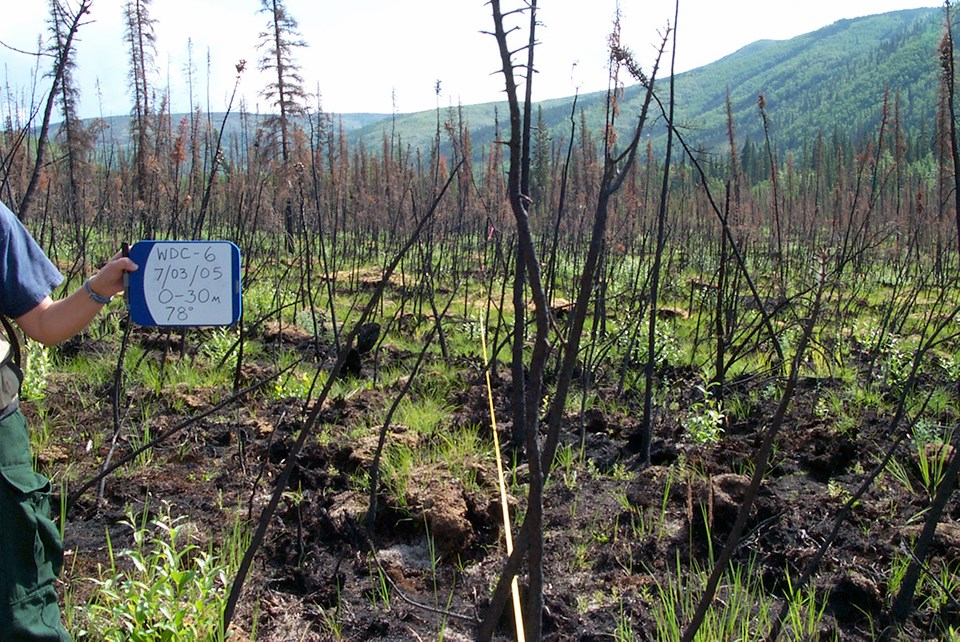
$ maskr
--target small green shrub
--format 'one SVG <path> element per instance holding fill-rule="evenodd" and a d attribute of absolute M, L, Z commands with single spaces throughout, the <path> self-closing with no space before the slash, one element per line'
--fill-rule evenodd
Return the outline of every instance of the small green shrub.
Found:
<path fill-rule="evenodd" d="M 703 396 L 703 400 L 691 405 L 682 421 L 682 425 L 688 433 L 692 441 L 698 444 L 707 444 L 719 442 L 723 434 L 722 422 L 725 417 L 721 402 L 712 396 L 709 392 L 709 386 L 697 386 Z"/>
<path fill-rule="evenodd" d="M 203 355 L 210 361 L 213 366 L 218 366 L 222 363 L 225 370 L 232 371 L 236 366 L 238 351 L 236 347 L 238 339 L 236 332 L 230 328 L 217 328 L 204 338 L 200 350 Z"/>
<path fill-rule="evenodd" d="M 133 530 L 134 548 L 120 553 L 131 564 L 122 568 L 118 566 L 108 539 L 111 567 L 97 579 L 92 579 L 95 589 L 87 604 L 79 606 L 73 634 L 77 640 L 91 640 L 109 642 L 184 642 L 200 640 L 225 640 L 221 617 L 229 578 L 235 569 L 229 568 L 224 560 L 238 557 L 229 551 L 216 554 L 187 541 L 189 524 L 180 517 L 171 516 L 167 507 L 152 521 L 153 529 L 135 523 L 132 515 L 123 523 Z"/>

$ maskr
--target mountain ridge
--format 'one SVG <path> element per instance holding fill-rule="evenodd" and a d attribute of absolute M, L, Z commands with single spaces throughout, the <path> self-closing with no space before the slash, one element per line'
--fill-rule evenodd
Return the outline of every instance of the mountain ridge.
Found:
<path fill-rule="evenodd" d="M 937 47 L 942 35 L 942 7 L 910 9 L 839 20 L 820 29 L 785 40 L 762 39 L 749 44 L 709 64 L 675 75 L 676 122 L 683 127 L 687 143 L 712 154 L 725 155 L 728 145 L 726 102 L 729 91 L 737 140 L 761 140 L 765 133 L 756 103 L 760 94 L 764 94 L 772 138 L 779 150 L 798 152 L 817 135 L 842 135 L 855 140 L 876 129 L 881 119 L 884 92 L 899 93 L 903 128 L 919 132 L 934 131 L 939 87 Z M 497 118 L 504 123 L 507 111 L 505 100 L 416 112 L 390 114 L 370 113 L 328 114 L 335 134 L 341 130 L 353 146 L 362 143 L 368 150 L 379 150 L 386 136 L 404 148 L 428 150 L 434 145 L 438 121 L 462 117 L 469 129 L 475 150 L 493 142 Z M 574 96 L 541 101 L 535 104 L 551 139 L 558 143 L 569 138 L 571 109 Z M 583 123 L 594 132 L 603 131 L 606 108 L 606 91 L 577 95 L 577 128 Z M 643 88 L 636 84 L 626 87 L 620 102 L 620 134 L 626 134 L 634 126 L 643 98 Z M 105 119 L 115 139 L 127 137 L 128 115 Z M 243 117 L 235 112 L 227 121 L 227 139 L 243 130 Z M 651 142 L 659 148 L 666 131 L 661 122 L 648 129 Z M 201 115 L 217 130 L 225 114 Z M 245 114 L 255 128 L 266 115 Z M 655 79 L 661 94 L 666 90 L 668 77 Z M 449 139 L 441 129 L 441 146 L 449 151 Z M 172 127 L 189 114 L 172 114 Z"/>

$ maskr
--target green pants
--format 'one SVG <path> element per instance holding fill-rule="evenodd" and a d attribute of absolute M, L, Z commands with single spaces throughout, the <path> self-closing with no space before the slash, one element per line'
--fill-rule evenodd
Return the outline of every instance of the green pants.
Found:
<path fill-rule="evenodd" d="M 0 421 L 0 642 L 69 641 L 71 637 L 62 626 L 54 583 L 62 567 L 63 551 L 58 529 L 50 517 L 50 481 L 33 470 L 28 429 L 23 415 L 18 410 Z"/>

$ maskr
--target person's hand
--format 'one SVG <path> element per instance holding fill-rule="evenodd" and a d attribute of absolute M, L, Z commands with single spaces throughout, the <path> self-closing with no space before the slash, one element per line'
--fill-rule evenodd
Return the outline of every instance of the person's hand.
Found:
<path fill-rule="evenodd" d="M 94 292 L 104 297 L 112 297 L 124 290 L 124 273 L 137 271 L 138 267 L 129 257 L 123 256 L 122 252 L 119 252 L 90 279 L 90 285 Z"/>

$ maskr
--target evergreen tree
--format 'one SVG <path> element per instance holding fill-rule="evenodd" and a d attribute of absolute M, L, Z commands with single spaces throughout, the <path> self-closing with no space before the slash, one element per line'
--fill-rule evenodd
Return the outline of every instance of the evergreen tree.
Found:
<path fill-rule="evenodd" d="M 544 202 L 548 193 L 548 183 L 550 176 L 551 148 L 549 131 L 544 118 L 542 104 L 537 109 L 537 125 L 533 132 L 534 144 L 532 159 L 531 192 L 530 196 L 533 202 L 533 207 L 539 211 L 549 211 L 549 203 Z"/>

